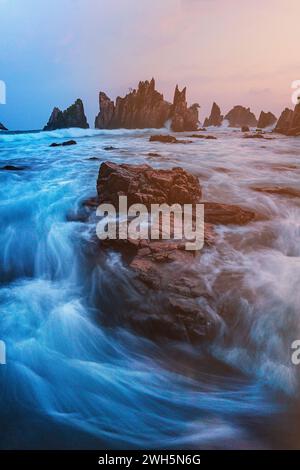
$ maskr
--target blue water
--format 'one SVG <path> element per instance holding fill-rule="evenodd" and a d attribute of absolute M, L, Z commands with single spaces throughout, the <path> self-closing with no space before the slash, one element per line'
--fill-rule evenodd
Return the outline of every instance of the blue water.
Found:
<path fill-rule="evenodd" d="M 0 366 L 1 389 L 0 400 L 1 437 L 0 447 L 5 449 L 54 448 L 272 448 L 298 446 L 298 369 L 290 362 L 290 343 L 300 337 L 299 313 L 300 243 L 300 201 L 251 191 L 252 185 L 270 183 L 299 188 L 300 160 L 300 143 L 298 139 L 279 138 L 273 141 L 244 141 L 239 133 L 224 129 L 214 130 L 218 141 L 200 141 L 187 145 L 166 145 L 147 142 L 151 131 L 99 131 L 70 129 L 61 131 L 17 134 L 0 133 L 0 167 L 10 164 L 24 168 L 19 171 L 0 171 L 0 339 L 6 342 L 8 364 Z M 218 229 L 218 244 L 196 259 L 195 269 L 212 294 L 211 314 L 219 320 L 220 330 L 216 339 L 206 347 L 166 341 L 156 343 L 123 327 L 121 321 L 112 328 L 104 316 L 122 317 L 123 301 L 125 294 L 138 304 L 130 273 L 117 254 L 98 257 L 94 222 L 81 221 L 82 201 L 96 194 L 96 181 L 100 162 L 106 160 L 134 163 L 147 163 L 157 167 L 182 166 L 199 176 L 206 199 L 235 203 L 256 209 L 266 216 L 266 220 L 242 228 L 230 227 Z M 75 147 L 49 148 L 50 142 L 60 142 L 71 138 L 78 140 Z M 160 152 L 160 158 L 149 157 L 148 152 Z M 113 145 L 116 149 L 108 152 L 103 147 Z"/>

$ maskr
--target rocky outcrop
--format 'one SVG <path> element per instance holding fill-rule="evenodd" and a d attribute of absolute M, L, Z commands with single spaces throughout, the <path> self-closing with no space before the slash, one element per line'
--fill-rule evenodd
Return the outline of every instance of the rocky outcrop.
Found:
<path fill-rule="evenodd" d="M 206 118 L 204 122 L 204 127 L 213 126 L 218 126 L 218 127 L 222 125 L 223 117 L 221 114 L 221 111 L 218 105 L 214 102 L 212 106 L 211 112 L 209 118 Z"/>
<path fill-rule="evenodd" d="M 238 105 L 233 107 L 224 118 L 225 119 L 229 121 L 229 126 L 232 127 L 240 127 L 244 126 L 255 127 L 257 126 L 257 120 L 255 116 L 250 110 L 250 108 L 246 108 L 242 106 Z"/>
<path fill-rule="evenodd" d="M 137 89 L 130 92 L 124 98 L 118 97 L 115 104 L 105 93 L 100 92 L 99 99 L 100 112 L 95 119 L 95 127 L 99 129 L 108 129 L 125 128 L 129 129 L 142 128 L 162 128 L 169 119 L 171 122 L 171 127 L 173 131 L 186 130 L 193 130 L 197 129 L 198 123 L 198 105 L 193 105 L 188 109 L 186 99 L 186 88 L 181 91 L 176 87 L 173 104 L 165 101 L 163 95 L 155 89 L 155 82 L 153 78 L 151 81 L 140 82 Z"/>
<path fill-rule="evenodd" d="M 293 110 L 289 109 L 290 108 L 285 108 L 283 112 L 281 114 L 279 118 L 275 128 L 274 131 L 275 132 L 283 134 L 287 134 L 289 130 L 293 117 Z"/>
<path fill-rule="evenodd" d="M 176 132 L 189 131 L 193 131 L 198 129 L 198 120 L 199 122 L 198 111 L 199 105 L 196 103 L 188 108 L 186 98 L 186 86 L 181 92 L 177 85 L 175 89 L 174 98 L 172 107 L 171 112 L 171 126 L 172 130 Z"/>
<path fill-rule="evenodd" d="M 0 121 L 0 132 L 2 130 L 3 131 L 7 131 L 8 130 Z"/>
<path fill-rule="evenodd" d="M 166 240 L 161 239 L 157 240 L 148 238 L 144 240 L 103 240 L 100 245 L 103 250 L 116 250 L 120 252 L 132 275 L 132 288 L 141 295 L 136 310 L 131 303 L 123 305 L 122 318 L 118 315 L 117 321 L 129 326 L 142 334 L 157 338 L 162 337 L 199 342 L 211 338 L 217 329 L 217 317 L 212 315 L 207 300 L 210 296 L 195 264 L 195 252 L 185 251 L 185 240 L 170 239 Z M 101 164 L 97 182 L 98 202 L 112 203 L 117 209 L 120 195 L 128 195 L 128 205 L 141 202 L 149 208 L 150 204 L 194 204 L 201 202 L 202 190 L 198 178 L 181 168 L 166 169 L 154 169 L 148 165 L 132 165 L 107 162 Z M 205 211 L 205 224 L 204 251 L 214 243 L 216 235 L 212 225 L 223 224 L 235 224 L 244 225 L 259 218 L 254 212 L 237 206 L 204 201 Z M 109 323 L 114 321 L 112 316 L 108 315 L 105 320 Z"/>
<path fill-rule="evenodd" d="M 151 204 L 160 204 L 165 203 L 169 204 L 178 203 L 182 204 L 195 203 L 201 198 L 201 190 L 198 179 L 194 176 L 181 168 L 174 168 L 170 170 L 156 170 L 148 165 L 141 165 L 117 164 L 110 162 L 104 162 L 100 167 L 97 184 L 97 190 L 100 202 L 108 202 L 118 206 L 118 199 L 120 195 L 127 195 L 129 205 L 136 203 L 140 203 L 144 204 L 149 208 Z"/>
<path fill-rule="evenodd" d="M 276 116 L 273 113 L 269 112 L 265 113 L 264 111 L 261 111 L 258 122 L 257 127 L 261 129 L 268 127 L 269 127 L 275 124 L 277 120 Z"/>
<path fill-rule="evenodd" d="M 64 111 L 62 111 L 56 107 L 54 108 L 47 124 L 43 130 L 46 131 L 73 127 L 77 128 L 81 128 L 85 129 L 89 127 L 84 111 L 84 107 L 81 99 L 77 99 L 73 105 L 72 105 Z"/>
<path fill-rule="evenodd" d="M 61 143 L 57 143 L 55 142 L 49 145 L 51 147 L 59 147 L 64 146 L 62 147 L 75 145 L 78 143 L 74 140 L 68 140 L 70 141 L 66 141 Z"/>

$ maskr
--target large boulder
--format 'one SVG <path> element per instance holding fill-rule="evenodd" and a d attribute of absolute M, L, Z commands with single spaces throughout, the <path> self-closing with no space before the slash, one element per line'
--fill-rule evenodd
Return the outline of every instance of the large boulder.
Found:
<path fill-rule="evenodd" d="M 153 337 L 168 337 L 172 339 L 197 342 L 209 339 L 215 334 L 218 324 L 217 316 L 211 314 L 212 310 L 207 302 L 211 295 L 198 269 L 197 256 L 202 252 L 186 251 L 184 239 L 138 239 L 103 239 L 100 244 L 101 250 L 112 250 L 120 252 L 124 261 L 129 268 L 131 286 L 140 299 L 135 307 L 125 294 L 122 309 L 122 315 L 109 312 L 104 321 L 110 324 L 115 322 L 130 326 L 141 334 Z M 101 164 L 97 182 L 98 202 L 112 203 L 117 210 L 120 195 L 127 195 L 129 205 L 133 203 L 143 203 L 149 208 L 150 204 L 195 204 L 201 201 L 201 186 L 197 177 L 181 168 L 166 169 L 155 169 L 147 165 L 134 165 L 106 162 Z M 257 220 L 256 213 L 236 206 L 205 201 L 204 246 L 203 250 L 207 250 L 215 242 L 216 234 L 212 225 L 245 224 Z M 121 290 L 124 283 L 123 277 L 118 288 Z"/>
<path fill-rule="evenodd" d="M 264 111 L 261 111 L 258 122 L 257 126 L 259 129 L 263 129 L 264 128 L 269 127 L 275 124 L 277 120 L 276 116 L 273 113 L 269 112 L 265 113 Z"/>
<path fill-rule="evenodd" d="M 281 114 L 274 130 L 275 132 L 283 134 L 287 134 L 291 124 L 293 117 L 293 110 L 289 109 L 290 108 L 285 108 L 283 112 Z"/>
<path fill-rule="evenodd" d="M 222 125 L 223 117 L 221 114 L 221 111 L 218 105 L 214 102 L 212 106 L 211 112 L 209 118 L 206 118 L 204 122 L 204 127 L 213 126 L 220 126 Z"/>
<path fill-rule="evenodd" d="M 9 130 L 1 123 L 0 124 L 0 130 L 5 131 Z"/>
<path fill-rule="evenodd" d="M 224 119 L 228 120 L 229 122 L 229 126 L 232 127 L 240 127 L 244 126 L 255 127 L 257 126 L 257 120 L 254 114 L 250 110 L 250 108 L 246 108 L 242 106 L 238 105 L 232 108 L 227 114 Z"/>
<path fill-rule="evenodd" d="M 197 129 L 198 121 L 198 105 L 193 105 L 188 109 L 186 99 L 186 88 L 181 93 L 176 86 L 173 104 L 165 101 L 163 95 L 155 89 L 155 81 L 152 77 L 152 81 L 143 81 L 139 82 L 138 88 L 131 91 L 124 98 L 118 97 L 115 103 L 104 93 L 100 91 L 99 98 L 100 111 L 95 120 L 95 127 L 101 129 L 108 129 L 125 128 L 129 129 L 142 128 L 162 128 L 168 120 L 170 120 L 172 130 L 193 130 Z"/>
<path fill-rule="evenodd" d="M 85 129 L 89 127 L 84 111 L 84 107 L 81 99 L 77 99 L 74 104 L 73 104 L 64 111 L 61 111 L 59 108 L 55 107 L 52 112 L 48 122 L 43 130 L 46 131 L 73 127 Z"/>

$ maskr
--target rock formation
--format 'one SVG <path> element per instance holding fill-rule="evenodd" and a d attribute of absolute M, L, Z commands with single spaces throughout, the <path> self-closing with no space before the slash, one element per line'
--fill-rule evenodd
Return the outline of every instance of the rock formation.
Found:
<path fill-rule="evenodd" d="M 100 111 L 95 120 L 95 127 L 99 129 L 107 129 L 126 128 L 130 129 L 139 128 L 162 128 L 168 120 L 171 120 L 171 127 L 173 131 L 190 130 L 196 130 L 198 125 L 198 105 L 193 105 L 188 109 L 186 99 L 186 89 L 184 88 L 181 93 L 176 86 L 173 104 L 165 101 L 163 95 L 155 90 L 155 82 L 153 78 L 151 81 L 139 82 L 138 89 L 130 92 L 124 98 L 118 97 L 115 104 L 105 93 L 100 92 L 99 97 L 99 101 Z"/>
<path fill-rule="evenodd" d="M 294 111 L 288 108 L 285 108 L 280 117 L 274 130 L 274 132 L 280 133 L 289 136 L 300 136 L 300 103 L 295 106 Z"/>
<path fill-rule="evenodd" d="M 110 249 L 119 251 L 133 274 L 131 278 L 132 287 L 141 297 L 136 310 L 129 301 L 122 310 L 122 319 L 119 314 L 115 321 L 121 321 L 144 335 L 155 337 L 168 337 L 179 340 L 199 341 L 210 338 L 216 331 L 216 316 L 212 316 L 206 301 L 210 296 L 201 277 L 197 275 L 197 267 L 193 268 L 196 253 L 184 250 L 185 241 L 181 239 L 148 239 L 139 240 L 127 239 L 117 239 L 101 240 L 100 247 L 104 250 Z M 195 204 L 201 201 L 202 191 L 198 178 L 181 168 L 165 169 L 154 169 L 148 165 L 134 165 L 106 162 L 101 164 L 97 182 L 98 199 L 89 203 L 90 207 L 102 202 L 112 203 L 117 210 L 120 195 L 128 195 L 128 205 L 135 203 L 145 204 L 149 210 L 150 204 Z M 218 224 L 246 224 L 257 219 L 257 215 L 252 211 L 237 206 L 205 201 L 205 223 L 204 250 L 213 244 L 216 236 L 213 225 Z M 106 322 L 115 322 L 113 315 L 106 315 Z M 123 279 L 120 283 L 121 290 Z"/>
<path fill-rule="evenodd" d="M 76 102 L 69 107 L 64 111 L 62 111 L 56 107 L 54 108 L 47 124 L 43 130 L 46 131 L 73 127 L 85 129 L 89 127 L 84 111 L 84 107 L 81 99 L 77 99 Z"/>
<path fill-rule="evenodd" d="M 285 109 L 281 114 L 274 130 L 275 132 L 283 134 L 287 134 L 291 124 L 293 116 L 293 110 L 289 109 L 290 108 L 285 108 Z"/>
<path fill-rule="evenodd" d="M 223 117 L 221 114 L 221 111 L 218 105 L 214 102 L 212 106 L 211 112 L 209 118 L 206 118 L 204 122 L 204 127 L 213 126 L 220 126 L 222 125 Z"/>
<path fill-rule="evenodd" d="M 171 126 L 172 130 L 176 132 L 189 131 L 194 131 L 198 129 L 198 111 L 199 105 L 196 103 L 188 108 L 186 98 L 186 87 L 181 91 L 179 90 L 178 85 L 176 85 L 173 103 L 170 116 L 171 118 Z"/>
<path fill-rule="evenodd" d="M 7 131 L 8 130 L 0 121 L 0 130 Z"/>
<path fill-rule="evenodd" d="M 257 120 L 255 116 L 250 110 L 250 108 L 246 108 L 242 106 L 238 105 L 233 107 L 224 118 L 225 119 L 229 121 L 229 126 L 232 127 L 240 127 L 244 126 L 255 127 L 257 126 Z"/>
<path fill-rule="evenodd" d="M 271 126 L 275 124 L 277 120 L 276 116 L 273 113 L 269 112 L 265 113 L 264 111 L 261 111 L 258 122 L 257 127 L 261 129 Z"/>

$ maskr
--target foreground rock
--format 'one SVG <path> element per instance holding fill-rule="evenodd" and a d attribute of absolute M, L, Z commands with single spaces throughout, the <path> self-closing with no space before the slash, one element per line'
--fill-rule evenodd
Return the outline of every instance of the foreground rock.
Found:
<path fill-rule="evenodd" d="M 257 120 L 255 116 L 250 110 L 250 108 L 246 108 L 242 106 L 238 105 L 233 107 L 224 118 L 225 119 L 229 121 L 229 126 L 232 127 L 240 127 L 244 126 L 255 127 L 257 126 Z"/>
<path fill-rule="evenodd" d="M 0 122 L 0 130 L 5 131 L 9 130 Z"/>
<path fill-rule="evenodd" d="M 257 127 L 261 129 L 272 126 L 276 123 L 277 119 L 275 115 L 270 112 L 265 113 L 264 111 L 261 111 L 258 122 Z"/>
<path fill-rule="evenodd" d="M 209 118 L 206 118 L 204 122 L 204 127 L 213 126 L 218 126 L 218 127 L 222 125 L 223 117 L 221 114 L 221 111 L 218 105 L 214 102 L 212 106 L 211 112 Z"/>
<path fill-rule="evenodd" d="M 72 127 L 85 129 L 89 127 L 84 111 L 84 107 L 81 99 L 77 99 L 76 102 L 64 111 L 62 111 L 56 107 L 54 108 L 47 124 L 43 130 L 48 131 Z"/>
<path fill-rule="evenodd" d="M 141 297 L 137 311 L 130 305 L 124 307 L 122 321 L 142 334 L 154 337 L 168 337 L 178 340 L 198 341 L 210 338 L 214 335 L 217 327 L 216 318 L 212 317 L 206 301 L 209 296 L 204 283 L 197 273 L 195 252 L 185 250 L 185 240 L 153 240 L 148 238 L 144 240 L 106 240 L 100 242 L 103 249 L 111 249 L 119 251 L 130 268 L 133 278 L 133 287 Z M 151 204 L 195 204 L 201 201 L 202 191 L 198 178 L 181 168 L 155 170 L 149 165 L 131 165 L 106 162 L 101 164 L 97 182 L 98 202 L 112 203 L 117 208 L 120 195 L 128 195 L 128 205 L 135 203 L 144 203 L 148 209 Z M 212 225 L 218 224 L 237 224 L 242 225 L 258 219 L 254 212 L 236 206 L 204 201 L 205 209 L 205 251 L 214 243 L 216 236 Z"/>
<path fill-rule="evenodd" d="M 173 131 L 183 131 L 196 130 L 198 126 L 198 105 L 187 106 L 186 97 L 186 87 L 180 92 L 177 85 L 175 90 L 173 104 L 165 101 L 163 95 L 155 89 L 155 82 L 153 78 L 151 81 L 140 82 L 137 89 L 130 92 L 124 98 L 118 97 L 115 104 L 105 93 L 100 92 L 99 97 L 99 103 L 100 111 L 95 120 L 95 127 L 99 129 L 108 129 L 125 128 L 129 129 L 142 128 L 162 128 L 169 119 L 171 122 L 171 127 Z"/>

